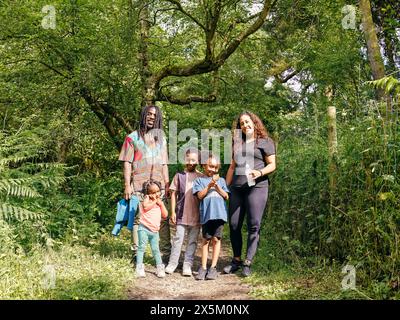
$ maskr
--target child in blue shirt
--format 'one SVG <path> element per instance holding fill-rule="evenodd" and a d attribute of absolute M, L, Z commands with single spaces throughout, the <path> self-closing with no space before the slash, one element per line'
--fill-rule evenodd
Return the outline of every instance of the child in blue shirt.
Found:
<path fill-rule="evenodd" d="M 205 176 L 197 178 L 193 185 L 193 194 L 199 198 L 200 202 L 200 222 L 202 226 L 202 254 L 201 263 L 196 280 L 213 280 L 217 278 L 218 274 L 216 268 L 220 252 L 223 227 L 227 220 L 227 212 L 226 201 L 229 197 L 229 192 L 224 178 L 220 178 L 218 174 L 220 163 L 218 159 L 214 155 L 210 154 L 204 159 L 202 158 Z M 207 271 L 207 260 L 210 243 L 211 241 L 213 250 L 211 266 Z"/>

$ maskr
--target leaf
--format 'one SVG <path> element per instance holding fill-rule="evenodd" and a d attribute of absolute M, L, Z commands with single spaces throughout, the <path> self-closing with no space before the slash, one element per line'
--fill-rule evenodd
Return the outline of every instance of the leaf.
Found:
<path fill-rule="evenodd" d="M 14 218 L 20 221 L 25 220 L 37 220 L 41 218 L 43 214 L 36 212 L 35 212 L 19 207 L 13 206 L 9 204 L 5 203 L 3 203 L 0 207 L 0 219 L 4 219 L 4 220 L 12 218 Z"/>
<path fill-rule="evenodd" d="M 395 177 L 392 175 L 388 175 L 384 174 L 386 175 L 382 175 L 383 180 L 393 182 L 394 184 L 395 180 Z"/>
<path fill-rule="evenodd" d="M 380 201 L 393 200 L 395 201 L 396 199 L 393 193 L 391 192 L 382 192 L 378 194 L 378 198 Z"/>

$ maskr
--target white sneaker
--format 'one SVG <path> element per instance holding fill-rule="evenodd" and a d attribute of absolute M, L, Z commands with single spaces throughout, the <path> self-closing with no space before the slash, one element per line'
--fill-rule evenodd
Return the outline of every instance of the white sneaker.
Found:
<path fill-rule="evenodd" d="M 191 264 L 187 262 L 186 261 L 183 265 L 183 270 L 182 275 L 185 276 L 192 276 Z"/>
<path fill-rule="evenodd" d="M 172 274 L 175 270 L 177 266 L 176 265 L 168 264 L 166 268 L 165 267 L 165 272 L 169 274 Z"/>
<path fill-rule="evenodd" d="M 137 265 L 136 266 L 136 277 L 140 278 L 142 277 L 146 277 L 145 271 L 144 268 L 144 264 L 139 264 Z"/>
<path fill-rule="evenodd" d="M 164 264 L 159 264 L 161 265 L 157 265 L 157 269 L 156 273 L 157 277 L 161 278 L 165 277 L 165 268 Z"/>

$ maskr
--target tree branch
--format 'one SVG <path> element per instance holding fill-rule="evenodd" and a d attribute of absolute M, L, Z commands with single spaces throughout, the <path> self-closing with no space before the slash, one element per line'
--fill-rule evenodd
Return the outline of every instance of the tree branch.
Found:
<path fill-rule="evenodd" d="M 159 72 L 152 75 L 150 81 L 154 83 L 156 87 L 163 78 L 170 76 L 176 76 L 181 77 L 207 73 L 219 69 L 230 56 L 246 38 L 257 31 L 264 23 L 271 8 L 271 0 L 265 0 L 263 9 L 258 15 L 258 17 L 254 23 L 241 33 L 227 45 L 226 49 L 220 52 L 215 59 L 212 54 L 206 55 L 203 59 L 193 62 L 192 64 L 184 65 L 166 66 Z M 167 0 L 171 2 L 176 0 Z"/>
<path fill-rule="evenodd" d="M 205 96 L 195 95 L 190 95 L 183 97 L 174 96 L 168 93 L 163 93 L 162 89 L 170 85 L 162 86 L 158 91 L 156 100 L 161 101 L 166 101 L 173 104 L 183 105 L 187 105 L 192 102 L 211 103 L 216 101 L 217 99 L 219 88 L 219 82 L 220 78 L 218 72 L 214 72 L 213 75 L 211 84 L 213 88 L 213 90 L 210 94 Z M 172 85 L 180 82 L 176 82 L 171 84 Z"/>
<path fill-rule="evenodd" d="M 211 94 L 207 96 L 191 95 L 184 97 L 175 97 L 171 95 L 163 93 L 160 93 L 160 94 L 157 99 L 159 101 L 166 101 L 173 104 L 182 105 L 187 105 L 193 102 L 211 103 L 216 101 L 216 95 L 212 94 Z"/>
<path fill-rule="evenodd" d="M 227 48 L 220 53 L 217 57 L 217 63 L 222 65 L 227 58 L 235 51 L 240 44 L 242 42 L 248 37 L 252 34 L 256 32 L 264 23 L 271 8 L 273 4 L 271 4 L 271 0 L 264 0 L 263 8 L 259 14 L 255 22 L 251 25 L 228 44 Z"/>
<path fill-rule="evenodd" d="M 293 72 L 286 76 L 287 77 L 282 78 L 279 74 L 275 75 L 274 76 L 277 81 L 281 83 L 285 83 L 291 79 L 299 73 L 301 71 L 295 70 Z"/>
<path fill-rule="evenodd" d="M 21 59 L 17 60 L 4 63 L 6 64 L 14 64 L 20 62 L 26 62 L 24 61 L 31 62 L 35 62 L 41 64 L 50 70 L 51 70 L 61 76 L 65 78 L 70 79 L 70 77 L 69 76 L 64 74 L 60 71 L 58 70 L 54 67 L 44 62 L 39 60 L 29 59 Z"/>
<path fill-rule="evenodd" d="M 92 94 L 88 88 L 80 88 L 79 93 L 89 105 L 92 109 L 93 110 L 99 111 L 103 114 L 109 116 L 117 121 L 120 126 L 127 132 L 129 133 L 133 131 L 133 127 L 129 124 L 129 122 L 124 119 L 108 102 L 104 101 L 99 101 L 98 99 L 94 98 Z"/>
<path fill-rule="evenodd" d="M 165 1 L 175 5 L 178 10 L 190 19 L 197 25 L 205 31 L 206 31 L 206 27 L 197 19 L 192 15 L 185 10 L 182 6 L 180 2 L 177 0 L 165 0 Z"/>
<path fill-rule="evenodd" d="M 113 141 L 117 149 L 120 149 L 121 145 L 121 143 L 117 138 L 117 131 L 116 131 L 112 122 L 112 118 L 107 114 L 106 113 L 101 106 L 101 102 L 100 104 L 91 94 L 87 88 L 80 88 L 79 93 L 89 106 L 90 108 L 105 127 L 110 137 Z"/>
<path fill-rule="evenodd" d="M 214 58 L 213 55 L 215 40 L 215 35 L 221 11 L 221 1 L 219 0 L 215 0 L 214 13 L 211 7 L 207 12 L 207 29 L 205 33 L 206 37 L 206 53 L 205 58 L 206 60 L 210 60 Z"/>

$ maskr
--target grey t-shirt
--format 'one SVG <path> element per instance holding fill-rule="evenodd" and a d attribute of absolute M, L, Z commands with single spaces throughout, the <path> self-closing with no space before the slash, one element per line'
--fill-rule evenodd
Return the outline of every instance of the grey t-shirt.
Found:
<path fill-rule="evenodd" d="M 232 183 L 232 186 L 239 187 L 248 186 L 247 181 L 247 176 L 245 175 L 246 165 L 247 164 L 250 170 L 258 170 L 264 168 L 267 164 L 264 159 L 265 155 L 266 156 L 274 155 L 276 153 L 275 149 L 275 145 L 272 139 L 268 138 L 261 138 L 248 143 L 243 142 L 240 146 L 234 146 L 234 151 L 233 155 L 236 165 Z M 268 177 L 269 176 L 265 175 L 256 179 L 256 183 L 254 187 L 264 187 L 268 186 Z"/>

